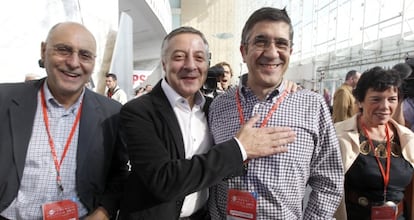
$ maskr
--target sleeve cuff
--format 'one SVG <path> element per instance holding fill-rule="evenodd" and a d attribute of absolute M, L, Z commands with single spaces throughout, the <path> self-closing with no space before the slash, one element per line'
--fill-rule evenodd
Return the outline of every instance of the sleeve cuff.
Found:
<path fill-rule="evenodd" d="M 240 153 L 241 151 L 243 161 L 246 161 L 247 159 L 247 154 L 244 148 L 244 147 L 239 140 L 235 137 L 234 138 L 236 141 L 240 150 Z"/>

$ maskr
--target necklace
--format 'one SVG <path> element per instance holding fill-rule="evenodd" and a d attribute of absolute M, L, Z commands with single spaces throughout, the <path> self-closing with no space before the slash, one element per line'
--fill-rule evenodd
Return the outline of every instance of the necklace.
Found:
<path fill-rule="evenodd" d="M 374 148 L 373 152 L 373 156 L 377 156 L 381 158 L 386 158 L 387 151 L 386 146 L 387 144 L 386 135 L 382 140 L 378 140 L 372 139 L 372 143 Z M 360 141 L 359 150 L 360 154 L 365 155 L 365 156 L 370 154 L 372 148 L 371 147 L 369 143 L 369 140 L 363 131 L 363 129 L 359 126 L 358 125 L 358 129 L 360 136 Z M 390 138 L 391 150 L 391 155 L 396 158 L 396 157 L 400 157 L 402 155 L 402 151 L 400 146 L 398 137 L 394 136 L 395 132 L 396 131 L 394 131 Z"/>
<path fill-rule="evenodd" d="M 386 146 L 382 145 L 378 145 L 375 149 L 373 143 L 373 142 L 369 135 L 367 128 L 361 118 L 361 127 L 365 133 L 366 136 L 369 142 L 368 142 L 371 148 L 374 153 L 377 163 L 383 178 L 384 186 L 384 191 L 383 195 L 384 197 L 384 201 L 387 201 L 386 196 L 387 189 L 390 177 L 391 154 L 391 143 L 389 133 L 388 124 L 385 125 L 385 131 L 387 140 L 386 142 Z M 379 157 L 385 157 L 385 168 L 380 161 Z"/>

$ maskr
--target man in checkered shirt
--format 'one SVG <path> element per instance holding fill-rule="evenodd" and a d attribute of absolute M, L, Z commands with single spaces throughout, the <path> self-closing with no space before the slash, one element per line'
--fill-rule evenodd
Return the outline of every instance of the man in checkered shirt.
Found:
<path fill-rule="evenodd" d="M 249 192 L 256 196 L 257 206 L 255 210 L 256 219 L 279 219 L 283 220 L 304 219 L 331 219 L 342 197 L 343 179 L 343 170 L 338 143 L 328 108 L 322 96 L 318 94 L 305 89 L 294 93 L 285 93 L 285 83 L 283 76 L 287 70 L 292 49 L 293 30 L 290 19 L 285 9 L 281 10 L 274 8 L 263 8 L 254 12 L 247 21 L 243 29 L 240 49 L 243 59 L 248 68 L 248 73 L 242 76 L 239 86 L 231 89 L 226 93 L 216 98 L 210 108 L 209 119 L 210 127 L 216 143 L 220 143 L 233 136 L 246 120 L 257 114 L 261 117 L 256 126 L 289 126 L 296 132 L 296 140 L 287 146 L 288 152 L 267 157 L 246 161 L 246 172 L 244 176 L 230 179 L 211 189 L 210 210 L 213 219 L 225 219 L 229 208 L 227 197 L 230 189 L 242 192 Z M 303 203 L 307 184 L 312 188 L 306 208 Z"/>

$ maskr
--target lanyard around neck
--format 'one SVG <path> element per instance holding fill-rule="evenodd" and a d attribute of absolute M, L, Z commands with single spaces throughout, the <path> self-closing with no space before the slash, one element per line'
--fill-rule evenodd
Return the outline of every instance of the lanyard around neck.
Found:
<path fill-rule="evenodd" d="M 384 203 L 386 200 L 386 194 L 390 176 L 391 152 L 391 143 L 389 135 L 388 126 L 388 124 L 385 125 L 385 131 L 387 140 L 387 144 L 386 148 L 387 148 L 386 154 L 387 152 L 386 163 L 386 167 L 385 171 L 384 168 L 381 163 L 379 159 L 379 156 L 374 153 L 377 162 L 383 178 L 384 186 Z M 369 142 L 372 152 L 375 152 L 374 146 L 372 140 L 369 136 L 366 126 L 364 124 L 361 118 L 361 126 Z"/>
<path fill-rule="evenodd" d="M 60 161 L 58 159 L 53 139 L 50 130 L 48 117 L 47 110 L 46 101 L 44 92 L 44 88 L 40 89 L 41 95 L 41 101 L 44 121 L 48 137 L 49 144 L 57 173 L 57 183 L 59 188 L 63 193 L 63 186 L 61 180 L 60 170 L 61 164 L 62 164 L 70 145 L 72 139 L 76 130 L 80 118 L 82 107 L 82 101 L 80 104 L 75 120 L 73 124 L 68 138 L 65 145 Z"/>
<path fill-rule="evenodd" d="M 287 90 L 284 90 L 284 91 L 282 94 L 276 101 L 266 116 L 263 120 L 260 126 L 261 127 L 265 127 L 267 124 L 272 115 L 277 109 L 281 103 L 285 98 L 288 93 Z M 236 91 L 236 101 L 239 114 L 240 124 L 243 125 L 245 121 L 244 118 L 243 111 L 240 99 L 239 88 L 237 88 Z"/>

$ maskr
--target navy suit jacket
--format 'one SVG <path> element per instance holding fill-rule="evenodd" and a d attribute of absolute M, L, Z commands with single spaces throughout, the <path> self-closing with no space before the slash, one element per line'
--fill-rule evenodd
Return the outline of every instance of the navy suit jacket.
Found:
<path fill-rule="evenodd" d="M 159 82 L 151 92 L 131 101 L 123 106 L 121 113 L 121 122 L 125 129 L 128 150 L 132 167 L 131 174 L 128 179 L 124 198 L 121 204 L 121 219 L 169 220 L 178 219 L 180 214 L 185 196 L 192 193 L 209 187 L 220 182 L 225 178 L 244 174 L 242 155 L 236 141 L 233 139 L 215 146 L 207 153 L 193 156 L 191 160 L 186 160 L 183 138 L 177 118 Z"/>
<path fill-rule="evenodd" d="M 79 133 L 77 155 L 76 188 L 81 201 L 86 207 L 90 213 L 99 206 L 103 206 L 111 215 L 115 215 L 119 205 L 119 201 L 122 190 L 123 183 L 129 173 L 127 164 L 128 158 L 124 139 L 119 124 L 119 118 L 120 104 L 103 96 L 86 89 L 83 99 L 83 104 L 79 127 Z M 16 83 L 0 84 L 0 208 L 0 212 L 9 206 L 17 195 L 23 173 L 28 146 L 33 128 L 34 119 L 38 102 L 36 97 L 45 79 L 23 83 Z"/>

